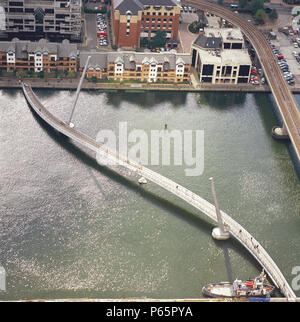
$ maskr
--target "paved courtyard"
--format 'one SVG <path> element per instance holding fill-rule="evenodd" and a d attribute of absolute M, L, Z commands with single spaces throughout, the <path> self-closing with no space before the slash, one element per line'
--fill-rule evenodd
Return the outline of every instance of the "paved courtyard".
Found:
<path fill-rule="evenodd" d="M 191 44 L 192 44 L 194 40 L 198 37 L 198 34 L 194 34 L 188 31 L 188 25 L 193 22 L 198 20 L 198 15 L 195 13 L 187 13 L 183 12 L 181 13 L 182 21 L 179 26 L 179 34 L 181 46 L 184 53 L 190 53 Z"/>

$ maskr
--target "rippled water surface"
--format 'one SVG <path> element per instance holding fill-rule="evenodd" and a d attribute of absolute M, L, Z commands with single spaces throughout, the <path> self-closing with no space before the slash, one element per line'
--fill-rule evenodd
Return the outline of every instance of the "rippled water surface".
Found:
<path fill-rule="evenodd" d="M 31 112 L 19 90 L 0 90 L 0 160 L 1 164 L 0 183 L 1 194 L 0 209 L 0 263 L 7 271 L 7 292 L 0 292 L 0 299 L 57 298 L 110 298 L 133 297 L 168 298 L 202 298 L 201 289 L 205 283 L 257 276 L 260 270 L 259 266 L 236 241 L 216 242 L 211 237 L 212 223 L 205 216 L 174 196 L 151 183 L 141 187 L 137 184 L 137 177 L 122 169 L 101 167 L 96 163 L 94 154 L 53 131 Z M 292 268 L 300 265 L 300 214 L 299 181 L 292 162 L 288 144 L 280 143 L 270 138 L 271 127 L 277 123 L 270 96 L 265 94 L 177 93 L 107 93 L 87 91 L 81 93 L 73 120 L 77 128 L 95 138 L 100 129 L 109 129 L 118 134 L 119 121 L 128 121 L 128 130 L 143 129 L 149 134 L 152 129 L 162 130 L 167 122 L 169 130 L 205 130 L 204 173 L 197 177 L 186 177 L 184 171 L 185 166 L 150 166 L 151 168 L 172 179 L 212 202 L 209 177 L 214 176 L 220 206 L 258 239 L 281 269 L 289 283 L 293 281 Z M 36 90 L 38 96 L 52 112 L 67 121 L 75 92 Z"/>

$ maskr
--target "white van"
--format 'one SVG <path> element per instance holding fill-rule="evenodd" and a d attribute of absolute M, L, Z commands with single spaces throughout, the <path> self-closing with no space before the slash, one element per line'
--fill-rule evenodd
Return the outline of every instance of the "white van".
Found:
<path fill-rule="evenodd" d="M 231 4 L 230 7 L 236 9 L 238 8 L 238 5 L 236 4 Z"/>

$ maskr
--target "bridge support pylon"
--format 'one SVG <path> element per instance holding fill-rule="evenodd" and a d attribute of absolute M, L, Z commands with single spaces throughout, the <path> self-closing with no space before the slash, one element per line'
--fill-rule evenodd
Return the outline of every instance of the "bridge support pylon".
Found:
<path fill-rule="evenodd" d="M 213 194 L 215 205 L 218 223 L 218 227 L 215 227 L 212 232 L 212 237 L 218 240 L 226 240 L 230 238 L 230 234 L 229 232 L 225 230 L 224 224 L 222 219 L 218 203 L 216 195 L 216 193 L 214 185 L 213 177 L 212 176 L 209 180 L 211 181 L 212 192 Z"/>
<path fill-rule="evenodd" d="M 289 137 L 285 123 L 283 123 L 282 127 L 278 126 L 274 126 L 272 129 L 272 137 L 276 139 L 286 140 L 290 138 Z"/>

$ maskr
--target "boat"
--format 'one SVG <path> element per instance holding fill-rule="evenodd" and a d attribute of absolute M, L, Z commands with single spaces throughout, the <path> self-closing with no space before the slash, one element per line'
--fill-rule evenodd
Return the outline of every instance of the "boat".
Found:
<path fill-rule="evenodd" d="M 275 287 L 267 283 L 266 276 L 263 271 L 258 277 L 244 281 L 236 279 L 233 283 L 227 282 L 212 283 L 205 286 L 202 289 L 203 294 L 209 297 L 266 297 L 270 297 L 272 293 L 275 289 Z"/>

